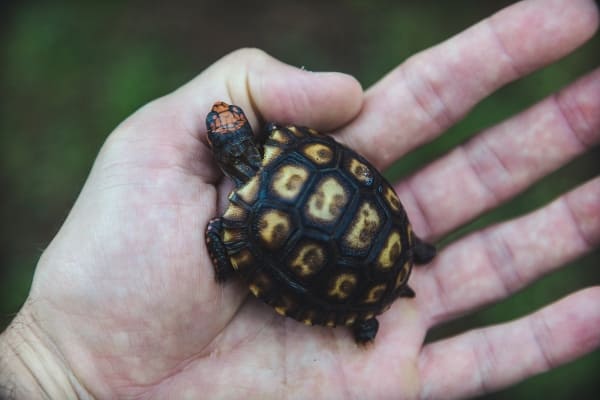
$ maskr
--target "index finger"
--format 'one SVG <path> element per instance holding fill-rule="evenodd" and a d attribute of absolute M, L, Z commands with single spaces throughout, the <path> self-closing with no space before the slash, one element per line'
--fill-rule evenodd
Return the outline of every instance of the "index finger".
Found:
<path fill-rule="evenodd" d="M 443 43 L 415 55 L 392 71 L 367 91 L 363 108 L 356 120 L 337 135 L 354 149 L 361 149 L 362 153 L 379 168 L 386 168 L 399 157 L 414 148 L 432 140 L 464 116 L 474 105 L 501 86 L 566 55 L 592 36 L 598 25 L 598 14 L 595 2 L 588 0 L 577 0 L 566 2 L 562 0 L 528 0 L 513 5 L 502 10 Z"/>

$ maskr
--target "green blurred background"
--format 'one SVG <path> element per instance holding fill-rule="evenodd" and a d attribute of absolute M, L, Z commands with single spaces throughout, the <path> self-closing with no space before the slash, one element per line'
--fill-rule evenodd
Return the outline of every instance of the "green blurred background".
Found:
<path fill-rule="evenodd" d="M 0 106 L 0 211 L 2 219 L 0 265 L 0 330 L 8 324 L 27 296 L 37 259 L 60 226 L 83 183 L 98 150 L 112 129 L 141 105 L 180 86 L 224 54 L 242 46 L 260 47 L 285 62 L 312 70 L 337 70 L 355 75 L 366 88 L 413 53 L 438 43 L 512 2 L 506 1 L 398 2 L 357 0 L 292 3 L 271 0 L 251 5 L 247 2 L 223 1 L 173 2 L 167 6 L 158 2 L 43 4 L 34 2 L 0 3 L 1 99 Z M 415 169 L 484 128 L 520 111 L 600 64 L 600 34 L 564 60 L 504 88 L 485 100 L 442 138 L 403 159 L 386 174 L 393 180 Z M 429 340 L 450 335 L 475 327 L 506 321 L 520 317 L 578 289 L 600 283 L 599 250 L 547 276 L 510 299 L 431 332 Z M 475 228 L 531 211 L 600 172 L 598 147 L 538 183 L 505 206 L 469 224 L 445 239 L 446 243 Z M 589 398 L 598 393 L 599 350 L 577 361 L 485 398 Z"/>

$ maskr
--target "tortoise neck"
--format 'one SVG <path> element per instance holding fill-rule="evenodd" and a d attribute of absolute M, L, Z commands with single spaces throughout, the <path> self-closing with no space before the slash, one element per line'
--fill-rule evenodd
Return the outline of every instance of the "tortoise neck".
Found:
<path fill-rule="evenodd" d="M 219 135 L 220 140 L 212 140 L 213 152 L 223 173 L 232 179 L 237 187 L 241 186 L 250 180 L 258 171 L 261 165 L 262 155 L 255 141 L 251 130 L 242 128 L 234 132 Z"/>

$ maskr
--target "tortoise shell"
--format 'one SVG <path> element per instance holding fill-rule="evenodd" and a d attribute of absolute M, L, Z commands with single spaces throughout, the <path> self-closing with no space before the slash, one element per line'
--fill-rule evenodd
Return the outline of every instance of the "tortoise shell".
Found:
<path fill-rule="evenodd" d="M 375 316 L 386 310 L 394 300 L 401 296 L 415 296 L 406 284 L 414 262 L 426 262 L 433 257 L 432 248 L 415 237 L 401 203 L 392 187 L 374 166 L 356 152 L 311 128 L 271 123 L 265 129 L 265 141 L 258 147 L 259 161 L 230 194 L 229 205 L 221 218 L 210 222 L 207 238 L 219 279 L 230 269 L 240 274 L 246 281 L 252 293 L 273 307 L 276 312 L 311 325 L 345 325 L 354 328 L 356 341 L 363 342 L 374 339 L 378 326 Z M 230 122 L 230 133 L 239 130 L 240 109 L 234 106 L 232 114 L 223 116 L 223 102 L 220 106 L 221 121 L 232 117 L 239 122 Z M 209 132 L 218 129 L 210 124 L 216 120 L 209 114 Z"/>

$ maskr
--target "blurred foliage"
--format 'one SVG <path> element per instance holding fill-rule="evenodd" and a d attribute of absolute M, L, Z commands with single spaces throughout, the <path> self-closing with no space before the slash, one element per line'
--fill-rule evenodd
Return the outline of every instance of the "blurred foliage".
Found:
<path fill-rule="evenodd" d="M 0 329 L 7 324 L 27 296 L 37 259 L 57 231 L 75 199 L 99 149 L 109 132 L 123 119 L 145 103 L 172 90 L 192 78 L 219 57 L 236 48 L 247 46 L 260 47 L 285 62 L 312 70 L 338 70 L 355 75 L 365 88 L 412 54 L 444 40 L 512 2 L 508 1 L 402 2 L 357 0 L 293 3 L 270 0 L 259 3 L 241 2 L 176 2 L 168 5 L 155 2 L 2 3 L 0 89 L 4 95 L 0 107 L 0 214 L 2 218 L 0 265 Z M 597 34 L 590 42 L 565 59 L 501 89 L 477 106 L 466 118 L 434 142 L 410 154 L 386 173 L 391 179 L 404 176 L 484 128 L 513 115 L 599 65 L 600 41 Z M 536 282 L 512 298 L 432 331 L 428 341 L 476 327 L 515 319 L 580 288 L 600 283 L 599 250 Z M 460 228 L 441 243 L 447 243 L 474 229 L 519 215 L 544 205 L 563 192 L 598 174 L 598 148 L 544 179 L 506 205 Z M 600 356 L 598 351 L 577 361 L 485 398 L 531 398 L 543 394 L 545 398 L 587 398 L 597 387 Z"/>

